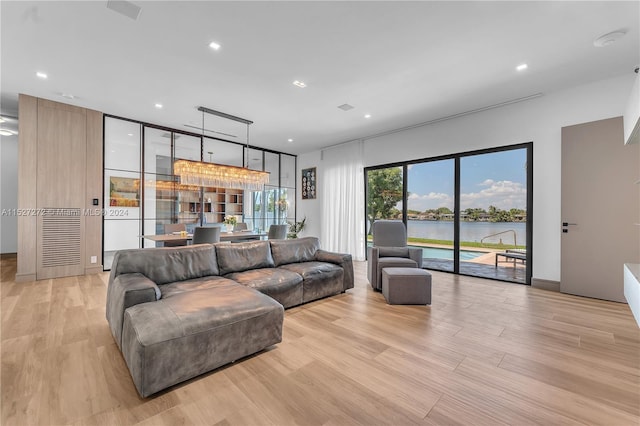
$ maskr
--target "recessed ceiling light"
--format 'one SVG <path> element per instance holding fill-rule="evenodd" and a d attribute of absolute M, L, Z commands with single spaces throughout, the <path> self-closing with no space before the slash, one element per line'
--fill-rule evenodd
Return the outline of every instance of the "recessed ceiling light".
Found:
<path fill-rule="evenodd" d="M 604 47 L 610 45 L 614 43 L 618 40 L 626 35 L 626 30 L 618 30 L 603 35 L 595 39 L 593 43 L 595 47 Z"/>
<path fill-rule="evenodd" d="M 294 142 L 293 141 L 293 139 L 289 138 L 288 141 L 290 143 Z"/>
<path fill-rule="evenodd" d="M 516 67 L 517 72 L 518 71 L 522 71 L 528 68 L 528 65 L 526 64 L 521 64 Z"/>
<path fill-rule="evenodd" d="M 209 47 L 216 51 L 220 49 L 221 45 L 218 43 L 214 41 L 213 41 L 209 43 Z"/>
<path fill-rule="evenodd" d="M 43 79 L 47 79 L 48 77 L 48 75 L 46 73 L 42 72 L 36 72 L 36 76 L 39 78 Z"/>
<path fill-rule="evenodd" d="M 156 103 L 155 106 L 155 108 L 160 109 L 164 108 L 163 107 L 163 105 L 159 103 Z"/>
<path fill-rule="evenodd" d="M 133 133 L 128 133 L 127 135 L 131 137 L 132 135 L 133 137 Z"/>
<path fill-rule="evenodd" d="M 366 114 L 365 113 L 364 118 L 368 119 L 371 118 L 371 114 Z"/>
<path fill-rule="evenodd" d="M 10 131 L 5 129 L 0 129 L 0 135 L 5 136 L 10 136 L 14 134 Z"/>
<path fill-rule="evenodd" d="M 355 108 L 351 105 L 346 103 L 339 106 L 338 107 L 338 108 L 344 111 L 348 111 Z"/>
<path fill-rule="evenodd" d="M 304 82 L 296 80 L 293 82 L 293 86 L 294 85 L 301 88 L 305 88 L 307 86 Z"/>
<path fill-rule="evenodd" d="M 72 94 L 68 93 L 62 93 L 61 96 L 67 99 L 73 99 L 76 97 Z"/>

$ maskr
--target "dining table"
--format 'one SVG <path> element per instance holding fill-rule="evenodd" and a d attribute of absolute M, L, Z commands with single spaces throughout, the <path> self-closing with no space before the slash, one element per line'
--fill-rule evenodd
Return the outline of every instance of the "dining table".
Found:
<path fill-rule="evenodd" d="M 240 242 L 250 240 L 259 240 L 268 235 L 267 233 L 250 230 L 241 230 L 243 231 L 221 232 L 220 235 L 220 242 Z M 174 233 L 170 234 L 164 234 L 144 235 L 141 237 L 157 242 L 163 242 L 180 241 L 184 240 L 191 241 L 193 237 L 193 233 L 188 233 L 185 235 L 178 233 Z"/>

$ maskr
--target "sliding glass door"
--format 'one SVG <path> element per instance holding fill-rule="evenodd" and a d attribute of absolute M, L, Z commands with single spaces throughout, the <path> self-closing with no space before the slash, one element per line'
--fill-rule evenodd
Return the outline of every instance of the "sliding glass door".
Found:
<path fill-rule="evenodd" d="M 423 258 L 428 261 L 428 268 L 453 272 L 454 268 L 454 190 L 455 163 L 453 159 L 447 159 L 408 164 L 407 169 L 407 227 L 408 245 L 421 247 L 423 251 Z"/>
<path fill-rule="evenodd" d="M 401 219 L 407 224 L 407 245 L 422 248 L 424 268 L 526 284 L 530 284 L 531 272 L 531 171 L 532 143 L 523 144 L 421 160 L 366 169 L 368 232 L 373 219 Z"/>
<path fill-rule="evenodd" d="M 503 280 L 526 283 L 527 225 L 527 148 L 517 149 L 465 156 L 460 158 L 460 181 L 461 203 L 460 230 L 460 273 L 468 275 L 495 277 Z"/>
<path fill-rule="evenodd" d="M 372 223 L 376 220 L 384 219 L 389 220 L 402 220 L 403 216 L 404 172 L 403 167 L 385 167 L 387 168 L 373 169 L 366 171 L 366 181 L 367 191 L 365 203 L 366 213 L 366 225 L 367 245 L 370 245 L 372 241 L 371 228 Z"/>

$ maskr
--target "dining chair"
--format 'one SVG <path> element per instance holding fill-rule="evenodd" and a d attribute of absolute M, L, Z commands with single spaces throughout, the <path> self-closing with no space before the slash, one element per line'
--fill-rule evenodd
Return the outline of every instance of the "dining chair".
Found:
<path fill-rule="evenodd" d="M 247 223 L 243 222 L 238 222 L 234 227 L 234 231 L 239 231 L 248 230 L 248 226 Z"/>
<path fill-rule="evenodd" d="M 200 244 L 207 243 L 211 244 L 220 242 L 220 227 L 195 227 L 193 235 L 192 244 Z"/>
<path fill-rule="evenodd" d="M 183 223 L 178 223 L 174 224 L 164 224 L 164 234 L 171 234 L 175 232 L 179 232 L 186 231 L 186 225 Z M 171 247 L 182 246 L 187 245 L 187 239 L 182 240 L 177 240 L 164 242 L 164 247 Z"/>
<path fill-rule="evenodd" d="M 288 224 L 281 224 L 277 225 L 275 224 L 271 224 L 268 233 L 268 238 L 269 240 L 274 239 L 286 239 L 287 235 L 287 232 Z"/>

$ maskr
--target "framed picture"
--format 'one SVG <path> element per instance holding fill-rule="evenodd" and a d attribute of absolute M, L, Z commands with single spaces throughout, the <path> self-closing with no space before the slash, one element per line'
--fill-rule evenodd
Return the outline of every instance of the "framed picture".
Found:
<path fill-rule="evenodd" d="M 317 178 L 316 169 L 314 166 L 313 168 L 302 169 L 302 199 L 316 199 L 317 189 Z"/>
<path fill-rule="evenodd" d="M 112 207 L 139 207 L 139 180 L 130 178 L 120 177 L 110 177 L 110 200 L 109 205 Z"/>

